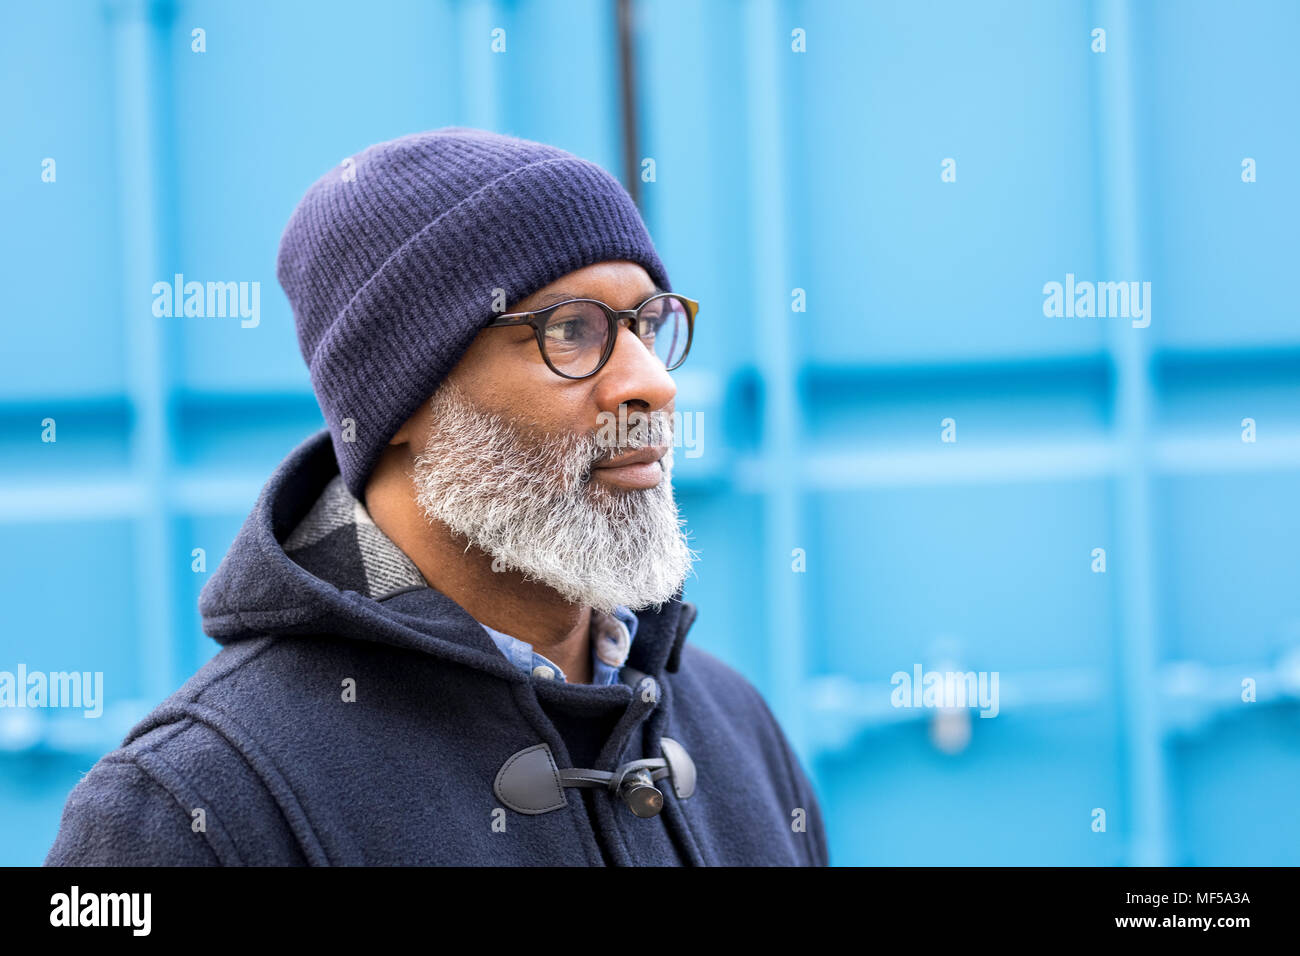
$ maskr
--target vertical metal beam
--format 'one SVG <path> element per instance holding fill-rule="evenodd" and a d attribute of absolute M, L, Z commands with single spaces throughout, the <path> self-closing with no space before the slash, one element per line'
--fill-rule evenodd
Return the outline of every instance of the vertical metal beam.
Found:
<path fill-rule="evenodd" d="M 1169 866 L 1167 759 L 1158 703 L 1158 617 L 1156 609 L 1150 454 L 1153 395 L 1149 341 L 1153 330 L 1133 328 L 1127 319 L 1111 319 L 1109 348 L 1115 368 L 1116 445 L 1119 453 L 1115 523 L 1118 546 L 1110 561 L 1110 571 L 1118 575 L 1122 709 L 1127 731 L 1128 812 L 1122 815 L 1132 830 L 1131 865 Z M 1127 4 L 1120 0 L 1100 0 L 1093 23 L 1107 30 L 1107 52 L 1094 55 L 1099 176 L 1101 195 L 1101 278 L 1116 281 L 1142 280 L 1146 276 L 1139 217 L 1136 125 L 1133 113 L 1135 54 L 1134 21 Z"/>
<path fill-rule="evenodd" d="M 805 759 L 810 756 L 805 709 L 806 662 L 801 594 L 791 564 L 791 548 L 807 546 L 800 535 L 799 498 L 801 491 L 795 480 L 800 428 L 794 367 L 799 360 L 791 336 L 789 230 L 786 205 L 787 178 L 784 157 L 785 143 L 781 77 L 784 71 L 780 58 L 786 32 L 775 0 L 757 0 L 742 7 L 747 70 L 745 79 L 747 144 L 740 160 L 749 171 L 748 203 L 752 213 L 750 262 L 754 300 L 751 308 L 759 329 L 757 362 L 764 386 L 763 417 L 764 503 L 765 553 L 762 562 L 768 633 L 768 665 L 773 707 L 794 747 Z"/>
<path fill-rule="evenodd" d="M 168 505 L 170 453 L 169 390 L 166 347 L 167 320 L 152 316 L 150 291 L 154 282 L 168 278 L 161 261 L 159 171 L 161 113 L 156 99 L 163 87 L 157 55 L 172 13 L 170 3 L 146 0 L 108 0 L 106 10 L 112 48 L 120 247 L 120 307 L 127 345 L 128 391 L 134 414 L 130 454 L 134 482 L 143 492 L 144 508 L 137 522 L 135 593 L 138 611 L 141 693 L 155 701 L 175 690 L 174 592 L 179 580 Z"/>
<path fill-rule="evenodd" d="M 620 88 L 624 170 L 624 183 L 635 204 L 641 208 L 640 173 L 639 118 L 637 100 L 633 0 L 615 0 L 619 47 Z"/>
<path fill-rule="evenodd" d="M 463 39 L 462 68 L 458 71 L 463 80 L 460 90 L 466 119 L 462 125 L 500 131 L 501 101 L 496 57 L 502 55 L 491 52 L 491 30 L 506 25 L 500 9 L 492 0 L 476 0 L 453 8 L 458 24 L 458 33 Z M 511 38 L 507 30 L 505 55 L 509 56 Z"/>

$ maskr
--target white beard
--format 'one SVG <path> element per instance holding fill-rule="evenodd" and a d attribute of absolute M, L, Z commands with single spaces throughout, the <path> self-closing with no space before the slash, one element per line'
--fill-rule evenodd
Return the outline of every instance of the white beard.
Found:
<path fill-rule="evenodd" d="M 620 450 L 601 447 L 595 433 L 546 434 L 515 425 L 496 414 L 479 409 L 450 383 L 444 383 L 431 399 L 432 429 L 422 453 L 413 461 L 416 502 L 429 520 L 440 522 L 494 559 L 494 568 L 514 570 L 555 590 L 568 601 L 608 613 L 621 604 L 633 610 L 664 604 L 676 594 L 690 572 L 695 555 L 689 547 L 671 488 L 672 449 L 669 419 L 659 411 L 651 415 L 653 444 L 668 444 L 661 483 L 650 489 L 613 490 L 590 478 L 591 465 L 604 453 L 619 454 Z"/>

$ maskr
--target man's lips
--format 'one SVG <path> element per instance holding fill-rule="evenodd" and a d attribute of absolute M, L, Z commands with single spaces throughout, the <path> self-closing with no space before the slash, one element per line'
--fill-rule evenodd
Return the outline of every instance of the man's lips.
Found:
<path fill-rule="evenodd" d="M 630 464 L 658 462 L 666 453 L 668 446 L 650 446 L 604 460 L 595 464 L 593 468 L 615 468 Z"/>
<path fill-rule="evenodd" d="M 651 488 L 659 484 L 663 477 L 663 470 L 660 461 L 667 451 L 667 446 L 651 446 L 604 460 L 592 466 L 592 475 L 607 483 L 621 487 L 637 489 Z"/>

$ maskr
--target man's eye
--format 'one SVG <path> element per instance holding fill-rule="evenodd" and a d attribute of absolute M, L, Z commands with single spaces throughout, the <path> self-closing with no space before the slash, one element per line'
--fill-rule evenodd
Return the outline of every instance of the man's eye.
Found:
<path fill-rule="evenodd" d="M 553 342 L 573 342 L 582 338 L 582 320 L 577 318 L 572 320 L 562 320 L 549 323 L 547 327 L 547 335 Z"/>
<path fill-rule="evenodd" d="M 576 315 L 571 317 L 561 317 L 547 324 L 546 333 L 548 347 L 558 350 L 584 350 L 599 347 L 603 339 L 603 332 L 597 332 L 599 326 L 587 316 Z"/>

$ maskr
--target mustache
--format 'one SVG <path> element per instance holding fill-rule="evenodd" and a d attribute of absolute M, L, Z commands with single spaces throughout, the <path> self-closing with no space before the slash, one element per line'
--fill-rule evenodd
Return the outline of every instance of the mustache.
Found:
<path fill-rule="evenodd" d="M 648 413 L 636 412 L 628 413 L 625 419 L 620 417 L 616 423 L 607 422 L 588 434 L 594 439 L 589 448 L 592 454 L 591 463 L 596 464 L 646 448 L 671 448 L 673 434 L 673 422 L 671 416 L 662 410 Z"/>

